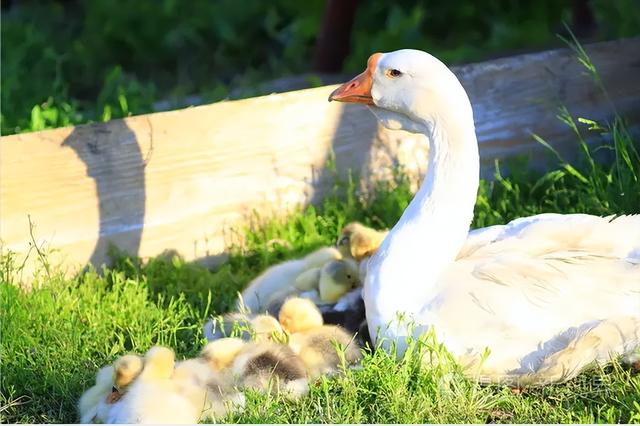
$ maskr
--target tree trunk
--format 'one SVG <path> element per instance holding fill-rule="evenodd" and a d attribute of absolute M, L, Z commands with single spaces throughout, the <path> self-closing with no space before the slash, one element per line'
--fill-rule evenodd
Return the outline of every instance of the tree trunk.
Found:
<path fill-rule="evenodd" d="M 327 5 L 321 31 L 317 41 L 314 55 L 313 66 L 314 71 L 332 73 L 341 71 L 344 60 L 349 52 L 349 46 L 351 31 L 354 22 L 358 0 L 327 0 Z"/>

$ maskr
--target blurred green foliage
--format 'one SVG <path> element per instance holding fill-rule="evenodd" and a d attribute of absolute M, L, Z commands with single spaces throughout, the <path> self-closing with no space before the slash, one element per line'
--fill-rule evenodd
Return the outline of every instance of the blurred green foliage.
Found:
<path fill-rule="evenodd" d="M 157 100 L 179 101 L 192 94 L 199 94 L 205 102 L 228 98 L 230 88 L 241 89 L 236 96 L 260 94 L 255 88 L 259 82 L 309 70 L 315 42 L 324 12 L 324 1 L 197 0 L 186 2 L 174 0 L 102 0 L 57 2 L 50 0 L 36 2 L 22 1 L 2 14 L 2 108 L 1 133 L 8 134 L 109 119 L 152 111 Z M 560 45 L 554 34 L 561 32 L 562 21 L 570 21 L 570 0 L 519 1 L 515 0 L 489 0 L 446 2 L 433 0 L 383 2 L 372 0 L 361 0 L 352 35 L 352 49 L 343 69 L 348 72 L 358 71 L 370 53 L 407 47 L 428 50 L 451 64 L 484 59 L 491 56 Z M 599 24 L 598 39 L 634 35 L 640 33 L 640 12 L 636 0 L 609 1 L 599 0 L 591 2 Z"/>

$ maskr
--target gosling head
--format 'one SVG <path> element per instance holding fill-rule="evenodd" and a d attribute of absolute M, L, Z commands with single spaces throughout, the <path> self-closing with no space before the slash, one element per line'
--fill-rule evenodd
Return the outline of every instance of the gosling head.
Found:
<path fill-rule="evenodd" d="M 352 258 L 359 261 L 374 254 L 384 239 L 387 233 L 386 231 L 379 231 L 369 227 L 365 226 L 358 222 L 351 222 L 344 227 L 337 241 L 337 247 L 344 258 Z"/>
<path fill-rule="evenodd" d="M 283 333 L 283 329 L 277 319 L 270 315 L 258 315 L 251 320 L 251 325 L 255 334 L 255 340 L 260 341 L 277 340 L 279 336 Z"/>
<path fill-rule="evenodd" d="M 116 388 L 120 390 L 130 384 L 139 375 L 143 368 L 144 364 L 143 360 L 140 356 L 132 354 L 128 354 L 117 359 L 114 364 L 113 382 Z"/>
<path fill-rule="evenodd" d="M 201 356 L 209 363 L 214 370 L 221 371 L 226 369 L 231 366 L 232 363 L 247 343 L 243 340 L 239 338 L 230 338 L 222 338 L 208 343 L 201 352 Z"/>
<path fill-rule="evenodd" d="M 279 321 L 285 331 L 291 334 L 312 329 L 323 325 L 323 321 L 322 314 L 314 303 L 308 299 L 295 297 L 285 301 L 281 308 L 279 315 Z"/>
<path fill-rule="evenodd" d="M 343 259 L 327 263 L 322 269 L 319 284 L 319 295 L 323 302 L 333 303 L 337 302 L 340 298 L 351 290 L 359 286 L 360 283 L 357 264 L 352 259 Z"/>
<path fill-rule="evenodd" d="M 173 372 L 175 364 L 175 356 L 174 351 L 166 347 L 158 346 L 154 346 L 144 355 L 144 367 L 139 376 L 144 379 L 166 379 L 170 378 Z"/>

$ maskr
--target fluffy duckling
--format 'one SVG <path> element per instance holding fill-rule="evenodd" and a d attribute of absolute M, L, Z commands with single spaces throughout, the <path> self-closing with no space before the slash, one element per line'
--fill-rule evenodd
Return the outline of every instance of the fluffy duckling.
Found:
<path fill-rule="evenodd" d="M 303 298 L 295 297 L 285 301 L 279 313 L 279 320 L 282 327 L 287 333 L 292 334 L 305 331 L 323 326 L 323 318 L 321 312 L 311 300 Z"/>
<path fill-rule="evenodd" d="M 162 376 L 170 376 L 173 370 L 173 352 L 157 347 L 149 351 L 145 357 L 145 362 L 138 355 L 127 355 L 120 358 L 112 365 L 107 366 L 98 371 L 96 378 L 96 385 L 85 392 L 80 399 L 78 406 L 82 423 L 94 422 L 99 423 L 116 423 L 126 404 L 123 397 L 128 395 L 130 390 L 133 386 L 132 382 L 142 376 L 146 379 Z M 126 386 L 128 392 L 123 392 Z"/>
<path fill-rule="evenodd" d="M 202 355 L 213 367 L 228 374 L 242 387 L 262 391 L 281 393 L 293 399 L 303 396 L 308 392 L 308 382 L 304 365 L 288 346 L 269 342 L 247 342 L 237 338 L 224 338 L 209 343 L 203 350 Z"/>
<path fill-rule="evenodd" d="M 173 372 L 175 365 L 175 354 L 171 349 L 161 346 L 155 346 L 148 350 L 144 357 L 144 366 L 142 370 L 137 376 L 142 380 L 160 380 L 170 378 Z"/>
<path fill-rule="evenodd" d="M 117 359 L 114 363 L 113 383 L 115 388 L 121 393 L 123 392 L 126 387 L 134 381 L 143 369 L 144 363 L 143 358 L 135 354 L 128 354 Z"/>
<path fill-rule="evenodd" d="M 171 380 L 175 366 L 175 356 L 172 350 L 164 347 L 155 346 L 146 353 L 144 359 L 144 367 L 134 382 L 129 385 L 126 393 L 116 402 L 105 407 L 104 411 L 99 412 L 99 419 L 106 423 L 194 423 L 199 420 L 202 409 L 202 404 L 198 407 L 193 403 L 189 395 L 184 395 L 180 393 L 176 383 Z"/>
<path fill-rule="evenodd" d="M 217 319 L 211 319 L 205 323 L 203 332 L 208 341 L 211 341 L 225 337 L 230 337 L 234 331 L 239 332 L 239 337 L 245 340 L 266 341 L 274 339 L 278 340 L 278 336 L 282 335 L 283 331 L 277 319 L 272 316 L 264 314 L 255 314 L 236 312 L 224 314 L 221 320 Z"/>
<path fill-rule="evenodd" d="M 189 399 L 194 407 L 203 407 L 199 419 L 216 419 L 225 416 L 231 411 L 244 407 L 245 400 L 243 394 L 239 392 L 217 371 L 203 358 L 199 357 L 195 359 L 189 359 L 177 363 L 171 379 L 176 385 L 179 393 Z"/>
<path fill-rule="evenodd" d="M 325 247 L 317 250 L 300 259 L 287 261 L 273 266 L 269 268 L 252 281 L 248 287 L 243 291 L 238 302 L 238 311 L 243 312 L 248 310 L 250 312 L 265 312 L 270 303 L 274 300 L 283 300 L 289 295 L 296 292 L 295 283 L 296 278 L 302 273 L 313 268 L 319 267 L 332 260 L 340 259 L 342 257 L 339 251 L 333 247 Z"/>
<path fill-rule="evenodd" d="M 318 290 L 319 304 L 326 304 L 335 303 L 344 295 L 361 284 L 359 277 L 358 265 L 351 259 L 340 259 L 329 261 L 321 267 L 308 270 L 297 277 L 295 283 L 296 288 L 302 291 Z"/>
<path fill-rule="evenodd" d="M 326 303 L 336 303 L 343 296 L 352 290 L 361 285 L 359 278 L 358 266 L 353 260 L 349 259 L 340 260 L 329 262 L 322 268 L 318 288 L 320 299 Z"/>
<path fill-rule="evenodd" d="M 352 258 L 359 262 L 373 255 L 377 250 L 388 233 L 388 230 L 381 231 L 365 226 L 358 222 L 352 222 L 344 226 L 337 241 L 337 247 L 341 254 L 346 258 Z"/>
<path fill-rule="evenodd" d="M 216 372 L 203 359 L 189 360 L 176 363 L 173 351 L 167 348 L 157 346 L 150 349 L 145 356 L 143 363 L 138 363 L 135 358 L 123 357 L 112 366 L 104 367 L 98 374 L 95 387 L 86 392 L 81 399 L 79 404 L 82 422 L 119 423 L 196 423 L 202 419 L 225 415 L 230 410 L 243 405 L 244 400 L 242 395 L 229 390 Z M 126 387 L 126 391 L 117 398 L 111 398 L 109 386 L 114 380 Z M 87 405 L 91 398 L 98 400 L 95 410 Z"/>
<path fill-rule="evenodd" d="M 105 419 L 101 419 L 97 412 L 104 412 L 107 405 L 117 402 L 125 392 L 127 387 L 134 381 L 142 370 L 143 366 L 143 360 L 139 355 L 130 354 L 121 357 L 116 360 L 113 365 L 106 366 L 99 370 L 96 376 L 96 383 L 81 396 L 78 406 L 81 423 L 88 423 L 93 421 L 104 422 Z"/>
<path fill-rule="evenodd" d="M 104 422 L 105 419 L 98 418 L 98 412 L 100 404 L 107 404 L 107 401 L 112 393 L 114 382 L 113 384 L 114 369 L 111 364 L 100 369 L 96 376 L 95 385 L 84 392 L 79 401 L 78 408 L 81 423 Z"/>
<path fill-rule="evenodd" d="M 245 340 L 235 337 L 227 337 L 225 338 L 217 339 L 208 343 L 201 352 L 201 357 L 206 360 L 215 371 L 223 372 L 229 369 L 238 355 L 245 347 L 247 343 Z"/>
<path fill-rule="evenodd" d="M 304 395 L 308 392 L 308 381 L 304 365 L 300 358 L 286 345 L 271 343 L 250 343 L 238 356 L 234 362 L 233 369 L 235 375 L 241 377 L 243 386 L 247 388 L 258 390 L 276 391 L 295 399 Z"/>
<path fill-rule="evenodd" d="M 283 329 L 289 333 L 289 345 L 300 358 L 304 364 L 310 379 L 315 379 L 324 374 L 334 374 L 338 372 L 341 365 L 351 365 L 359 362 L 362 356 L 359 346 L 355 342 L 353 336 L 339 326 L 329 325 L 324 325 L 322 314 L 314 303 L 307 299 L 299 298 L 291 298 L 284 303 L 279 315 L 279 319 Z M 336 345 L 340 346 L 344 351 L 337 350 Z"/>

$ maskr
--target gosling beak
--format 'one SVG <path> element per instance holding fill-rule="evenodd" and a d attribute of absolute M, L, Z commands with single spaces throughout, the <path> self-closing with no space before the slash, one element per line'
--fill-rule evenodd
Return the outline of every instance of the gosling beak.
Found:
<path fill-rule="evenodd" d="M 373 75 L 381 55 L 381 53 L 376 53 L 371 55 L 367 63 L 367 69 L 363 72 L 348 82 L 344 83 L 332 92 L 328 99 L 330 101 L 336 101 L 350 103 L 359 103 L 369 105 L 374 105 L 371 94 L 371 90 L 373 82 Z"/>
<path fill-rule="evenodd" d="M 338 240 L 336 245 L 339 246 L 348 245 L 349 241 L 349 237 L 348 236 L 344 236 Z"/>

